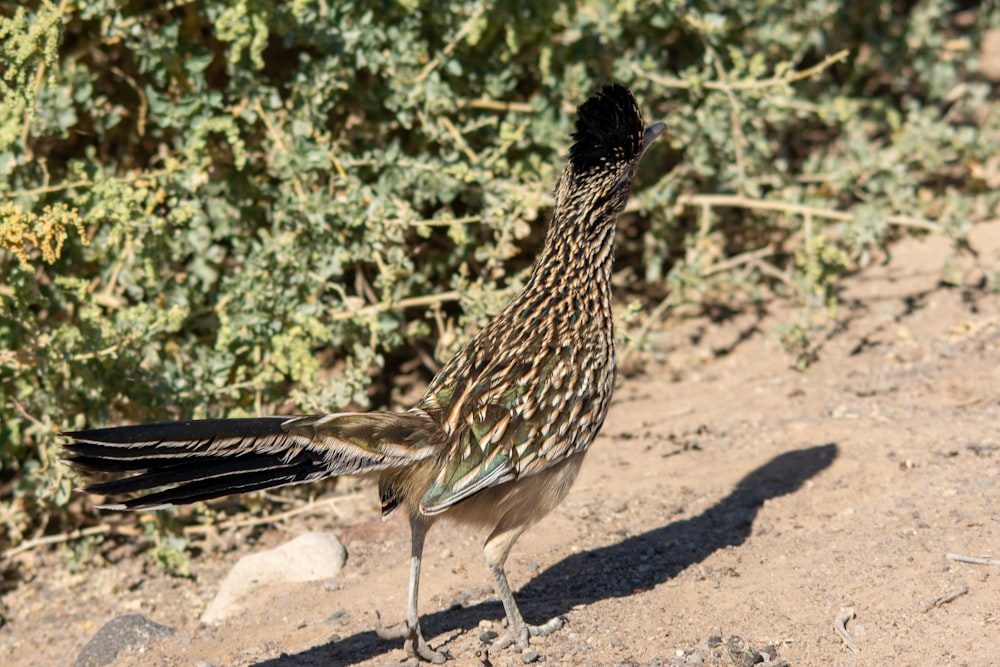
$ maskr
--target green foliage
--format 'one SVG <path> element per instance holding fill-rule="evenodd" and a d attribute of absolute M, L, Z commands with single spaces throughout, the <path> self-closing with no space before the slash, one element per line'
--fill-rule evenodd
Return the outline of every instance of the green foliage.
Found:
<path fill-rule="evenodd" d="M 631 86 L 651 118 L 665 118 L 671 134 L 646 157 L 634 206 L 623 225 L 620 264 L 635 267 L 625 295 L 653 315 L 630 309 L 630 320 L 642 333 L 671 306 L 784 292 L 807 309 L 833 313 L 839 276 L 877 257 L 899 233 L 932 231 L 960 240 L 997 202 L 981 170 L 1000 150 L 1000 121 L 988 84 L 976 75 L 978 39 L 998 16 L 943 0 L 897 3 L 671 1 L 499 2 L 261 2 L 135 3 L 85 0 L 73 3 L 42 2 L 0 18 L 0 521 L 8 544 L 82 520 L 66 511 L 71 480 L 58 458 L 58 430 L 144 420 L 314 411 L 385 405 L 420 383 L 521 284 L 540 236 L 577 103 L 611 78 Z M 165 565 L 183 568 L 180 546 L 162 543 Z"/>
<path fill-rule="evenodd" d="M 17 9 L 13 16 L 0 20 L 0 39 L 3 43 L 3 58 L 4 70 L 0 78 L 0 149 L 6 149 L 20 138 L 24 142 L 28 124 L 35 114 L 36 104 L 44 79 L 46 68 L 56 65 L 59 36 L 60 13 L 52 3 L 45 3 L 34 13 L 30 13 L 23 7 Z"/>
<path fill-rule="evenodd" d="M 187 539 L 178 531 L 170 529 L 173 523 L 171 514 L 166 513 L 160 513 L 152 515 L 145 515 L 142 520 L 143 534 L 144 541 L 152 546 L 149 552 L 150 559 L 156 566 L 165 571 L 178 576 L 186 577 L 191 575 L 191 558 L 187 550 L 189 545 Z"/>

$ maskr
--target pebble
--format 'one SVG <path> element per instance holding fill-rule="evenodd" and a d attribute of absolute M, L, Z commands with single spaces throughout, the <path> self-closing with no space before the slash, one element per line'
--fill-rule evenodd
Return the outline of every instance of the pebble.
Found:
<path fill-rule="evenodd" d="M 530 664 L 538 661 L 541 656 L 539 651 L 534 649 L 528 649 L 521 654 L 521 658 L 522 662 L 526 664 Z"/>
<path fill-rule="evenodd" d="M 121 654 L 151 645 L 159 639 L 169 637 L 175 634 L 175 629 L 154 622 L 140 614 L 128 614 L 114 619 L 103 626 L 83 649 L 77 658 L 74 667 L 102 667 L 115 661 Z"/>
<path fill-rule="evenodd" d="M 298 582 L 328 581 L 337 578 L 346 560 L 347 551 L 337 537 L 329 533 L 319 532 L 308 532 L 274 549 L 251 554 L 240 559 L 227 574 L 216 595 L 206 608 L 199 621 L 204 624 L 214 624 L 253 606 L 267 604 L 268 597 L 259 594 L 262 586 Z M 325 582 L 323 588 L 330 590 Z"/>

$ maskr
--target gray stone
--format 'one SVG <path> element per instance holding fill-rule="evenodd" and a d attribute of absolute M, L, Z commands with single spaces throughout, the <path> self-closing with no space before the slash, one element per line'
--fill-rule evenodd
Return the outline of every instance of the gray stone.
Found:
<path fill-rule="evenodd" d="M 246 610 L 254 603 L 265 604 L 266 596 L 259 595 L 261 589 L 289 583 L 321 581 L 336 578 L 346 561 L 347 551 L 337 537 L 329 533 L 311 532 L 302 535 L 274 549 L 248 555 L 240 559 L 228 573 L 214 599 L 209 603 L 200 620 L 204 624 L 216 624 L 231 616 Z"/>
<path fill-rule="evenodd" d="M 100 667 L 112 663 L 123 653 L 136 650 L 153 644 L 157 640 L 171 636 L 175 633 L 174 629 L 154 622 L 140 614 L 128 614 L 114 619 L 103 626 L 83 649 L 75 662 L 75 667 Z"/>
<path fill-rule="evenodd" d="M 541 656 L 540 651 L 533 649 L 526 649 L 521 655 L 521 659 L 524 664 L 530 664 L 535 662 L 539 660 Z"/>

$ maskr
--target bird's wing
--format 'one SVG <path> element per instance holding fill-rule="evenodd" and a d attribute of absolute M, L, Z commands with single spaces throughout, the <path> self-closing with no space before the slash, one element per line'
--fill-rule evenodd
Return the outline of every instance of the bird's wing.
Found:
<path fill-rule="evenodd" d="M 427 514 L 436 514 L 482 490 L 527 475 L 536 473 L 587 447 L 603 418 L 603 410 L 595 409 L 599 387 L 587 376 L 590 366 L 581 359 L 590 353 L 586 347 L 539 345 L 528 354 L 502 355 L 492 360 L 466 359 L 459 363 L 466 371 L 431 387 L 420 408 L 438 416 L 452 443 L 446 464 L 422 498 L 420 510 Z"/>

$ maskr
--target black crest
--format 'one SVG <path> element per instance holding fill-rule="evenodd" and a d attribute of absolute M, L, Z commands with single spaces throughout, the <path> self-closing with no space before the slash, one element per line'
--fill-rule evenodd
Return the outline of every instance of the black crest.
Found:
<path fill-rule="evenodd" d="M 569 153 L 569 160 L 577 172 L 585 172 L 608 166 L 612 163 L 628 163 L 641 153 L 644 134 L 644 125 L 642 115 L 631 92 L 622 85 L 612 84 L 605 86 L 578 108 L 578 117 L 576 121 L 576 131 L 572 134 L 574 141 Z"/>

